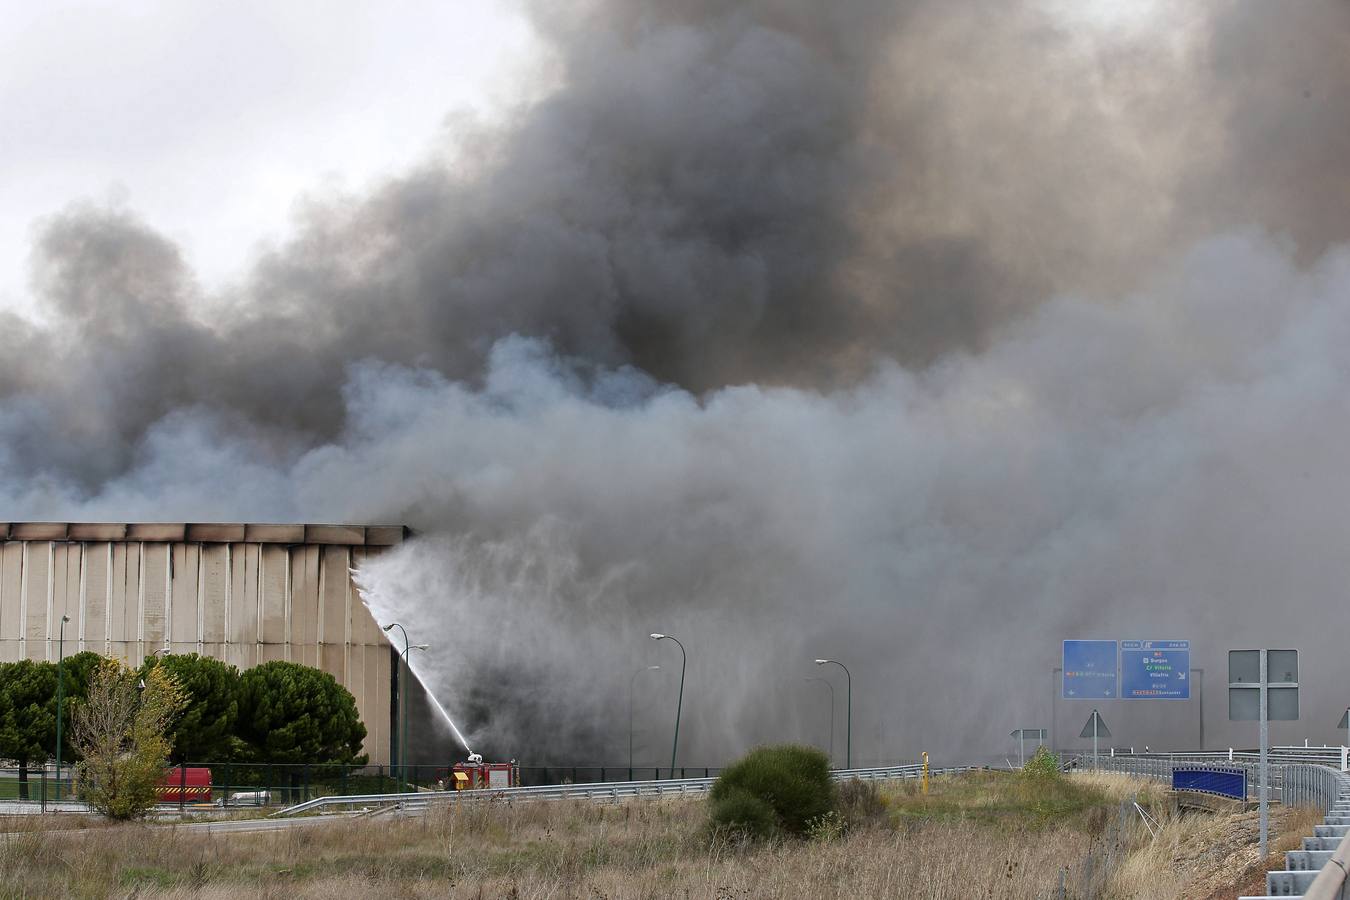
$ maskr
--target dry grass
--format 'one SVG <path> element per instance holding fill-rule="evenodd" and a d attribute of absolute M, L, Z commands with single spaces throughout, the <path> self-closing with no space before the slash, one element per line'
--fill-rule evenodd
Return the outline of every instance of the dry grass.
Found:
<path fill-rule="evenodd" d="M 1095 791 L 1113 802 L 1134 799 L 1146 807 L 1162 802 L 1167 792 L 1166 785 L 1155 779 L 1145 778 L 1123 773 L 1079 770 L 1069 776 L 1071 782 L 1088 790 Z"/>
<path fill-rule="evenodd" d="M 0 837 L 0 898 L 82 897 L 305 898 L 368 897 L 543 898 L 798 898 L 917 897 L 950 900 L 981 897 L 1033 900 L 1054 896 L 1060 870 L 1075 867 L 1104 840 L 1102 831 L 1137 787 L 1126 780 L 1084 782 L 1077 778 L 1034 787 L 1008 774 L 985 773 L 935 781 L 926 796 L 910 781 L 888 786 L 884 815 L 835 839 L 750 845 L 709 834 L 703 802 L 671 800 L 606 805 L 583 802 L 467 805 L 440 810 L 417 820 L 358 820 L 257 835 L 213 835 L 149 826 L 117 826 L 75 835 L 25 833 Z M 1149 844 L 1136 869 L 1166 868 L 1168 848 L 1184 846 L 1180 820 L 1164 824 L 1178 834 Z"/>
<path fill-rule="evenodd" d="M 1158 821 L 1157 833 L 1151 835 L 1139 817 L 1131 823 L 1132 834 L 1128 839 L 1132 849 L 1112 874 L 1106 896 L 1123 900 L 1145 896 L 1153 900 L 1187 900 L 1191 898 L 1207 898 L 1243 879 L 1246 874 L 1261 864 L 1257 845 L 1258 831 L 1257 813 L 1251 811 L 1227 815 L 1215 815 L 1191 811 L 1179 813 L 1163 802 L 1148 808 Z M 1271 859 L 1283 860 L 1283 851 L 1300 847 L 1302 838 L 1322 821 L 1324 814 L 1312 808 L 1282 809 L 1272 809 Z"/>
<path fill-rule="evenodd" d="M 1272 850 L 1279 853 L 1302 848 L 1302 837 L 1313 835 L 1315 825 L 1323 824 L 1326 814 L 1321 810 L 1314 807 L 1297 807 L 1277 815 L 1278 836 L 1271 842 Z"/>

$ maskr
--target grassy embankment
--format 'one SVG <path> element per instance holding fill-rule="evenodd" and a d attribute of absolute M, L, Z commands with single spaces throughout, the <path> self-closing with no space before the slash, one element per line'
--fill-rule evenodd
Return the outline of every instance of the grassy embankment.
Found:
<path fill-rule="evenodd" d="M 846 834 L 830 832 L 811 840 L 751 844 L 709 834 L 702 801 L 646 801 L 611 805 L 580 802 L 469 805 L 438 811 L 422 819 L 354 821 L 260 835 L 214 836 L 146 826 L 117 826 L 81 835 L 21 834 L 0 838 L 0 897 L 261 897 L 292 898 L 319 897 L 610 898 L 987 897 L 1034 900 L 1055 894 L 1061 869 L 1069 869 L 1070 897 L 1084 860 L 1110 842 L 1124 854 L 1154 846 L 1121 810 L 1121 800 L 1141 790 L 1147 804 L 1152 788 L 1121 778 L 1026 780 L 1005 772 L 936 779 L 926 796 L 913 781 L 886 786 L 882 804 L 863 804 Z M 1131 883 L 1112 884 L 1096 896 L 1136 896 Z M 1116 872 L 1122 873 L 1134 857 L 1125 855 Z M 1183 828 L 1165 816 L 1164 827 Z"/>

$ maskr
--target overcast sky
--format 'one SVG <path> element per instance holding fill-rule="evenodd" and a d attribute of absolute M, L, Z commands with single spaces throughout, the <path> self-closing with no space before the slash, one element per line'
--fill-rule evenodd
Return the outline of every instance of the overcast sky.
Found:
<path fill-rule="evenodd" d="M 456 111 L 493 116 L 539 76 L 538 50 L 528 26 L 509 4 L 452 0 L 436 3 L 409 2 L 205 0 L 189 3 L 0 0 L 0 307 L 29 311 L 28 260 L 35 221 L 80 200 L 125 205 L 178 243 L 209 288 L 239 274 L 259 243 L 283 236 L 297 198 L 316 186 L 359 187 L 424 155 L 436 134 Z"/>

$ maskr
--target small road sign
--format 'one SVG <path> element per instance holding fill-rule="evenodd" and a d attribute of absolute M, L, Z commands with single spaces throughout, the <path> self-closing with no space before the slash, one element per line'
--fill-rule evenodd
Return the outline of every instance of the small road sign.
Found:
<path fill-rule="evenodd" d="M 1064 640 L 1063 645 L 1063 699 L 1076 699 L 1089 700 L 1112 699 L 1117 698 L 1117 668 L 1118 642 L 1113 640 Z"/>
<path fill-rule="evenodd" d="M 1038 728 L 1020 728 L 1010 733 L 1011 737 L 1018 741 L 1019 749 L 1019 767 L 1025 764 L 1025 740 L 1030 739 L 1036 741 L 1038 746 L 1045 745 L 1047 730 Z"/>
<path fill-rule="evenodd" d="M 1110 731 L 1105 724 L 1097 710 L 1094 709 L 1079 735 L 1080 738 L 1086 738 L 1101 737 L 1108 738 L 1112 736 Z"/>
<path fill-rule="evenodd" d="M 1047 733 L 1046 729 L 1036 728 L 1023 728 L 1011 732 L 1011 737 L 1020 740 L 1035 740 L 1045 742 Z"/>
<path fill-rule="evenodd" d="M 1098 740 L 1103 737 L 1110 738 L 1111 734 L 1095 707 L 1080 734 L 1081 738 L 1091 737 L 1093 742 L 1093 765 L 1095 770 L 1098 763 Z"/>
<path fill-rule="evenodd" d="M 1271 721 L 1294 720 L 1299 719 L 1298 650 L 1229 650 L 1229 719 L 1235 721 L 1258 721 L 1262 718 L 1261 701 L 1264 692 L 1266 704 L 1266 718 Z M 1263 689 L 1261 674 L 1261 654 L 1267 654 L 1267 675 Z"/>
<path fill-rule="evenodd" d="M 1182 640 L 1153 641 L 1127 640 L 1120 643 L 1120 694 L 1122 699 L 1190 699 L 1190 641 Z"/>

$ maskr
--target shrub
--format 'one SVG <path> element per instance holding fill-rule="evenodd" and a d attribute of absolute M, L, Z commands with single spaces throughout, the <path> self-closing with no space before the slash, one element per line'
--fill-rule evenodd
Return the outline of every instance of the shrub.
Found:
<path fill-rule="evenodd" d="M 777 818 L 773 808 L 768 802 L 740 788 L 729 788 L 711 799 L 711 818 L 715 826 L 756 838 L 770 837 L 777 829 Z"/>
<path fill-rule="evenodd" d="M 1057 778 L 1060 774 L 1060 761 L 1058 756 L 1042 745 L 1030 759 L 1026 761 L 1022 770 L 1022 775 L 1031 780 L 1045 780 Z"/>
<path fill-rule="evenodd" d="M 756 749 L 723 771 L 710 792 L 711 814 L 714 825 L 736 829 L 760 837 L 781 833 L 796 835 L 807 834 L 812 822 L 835 810 L 836 800 L 827 757 L 820 750 L 796 745 L 783 745 Z"/>
<path fill-rule="evenodd" d="M 889 805 L 875 782 L 853 778 L 840 785 L 838 791 L 838 808 L 843 821 L 849 827 L 857 827 L 867 825 L 885 819 Z"/>
<path fill-rule="evenodd" d="M 839 812 L 833 810 L 811 820 L 808 824 L 807 835 L 812 840 L 823 842 L 830 842 L 840 839 L 845 833 L 849 824 Z"/>

